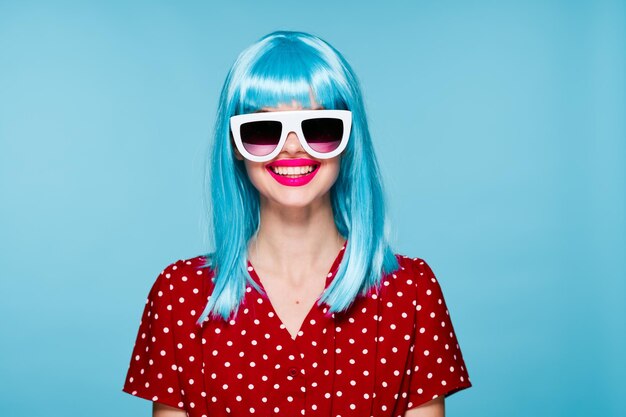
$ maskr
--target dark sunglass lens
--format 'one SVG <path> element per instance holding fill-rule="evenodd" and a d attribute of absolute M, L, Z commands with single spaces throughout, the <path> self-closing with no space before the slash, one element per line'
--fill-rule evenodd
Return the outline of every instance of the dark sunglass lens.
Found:
<path fill-rule="evenodd" d="M 280 138 L 282 126 L 281 122 L 277 121 L 255 121 L 253 122 L 243 123 L 240 127 L 241 138 L 245 149 L 251 154 L 257 156 L 264 156 L 270 154 L 276 147 Z"/>
<path fill-rule="evenodd" d="M 343 122 L 341 119 L 329 118 L 316 118 L 314 119 L 304 120 L 302 123 L 302 130 L 306 141 L 311 148 L 316 151 L 322 153 L 328 153 L 338 148 L 341 142 L 344 130 Z"/>

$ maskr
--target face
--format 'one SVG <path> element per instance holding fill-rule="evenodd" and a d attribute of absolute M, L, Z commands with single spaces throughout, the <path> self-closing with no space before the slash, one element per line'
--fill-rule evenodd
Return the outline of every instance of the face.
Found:
<path fill-rule="evenodd" d="M 290 132 L 284 146 L 279 154 L 273 159 L 267 162 L 253 162 L 246 159 L 239 153 L 235 146 L 233 146 L 236 158 L 244 161 L 245 167 L 250 180 L 260 194 L 261 206 L 274 205 L 283 208 L 298 208 L 314 206 L 331 202 L 329 191 L 339 175 L 341 155 L 328 159 L 317 159 L 308 154 L 302 147 L 295 132 Z M 262 111 L 275 111 L 301 110 L 305 108 L 293 101 L 290 105 L 263 108 Z M 288 169 L 293 169 L 296 174 L 284 175 Z M 298 174 L 303 169 L 305 173 L 313 169 L 309 174 Z"/>

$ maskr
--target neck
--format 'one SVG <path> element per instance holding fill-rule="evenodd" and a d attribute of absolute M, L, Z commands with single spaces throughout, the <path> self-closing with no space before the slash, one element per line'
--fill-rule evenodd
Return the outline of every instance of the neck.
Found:
<path fill-rule="evenodd" d="M 329 196 L 325 199 L 305 207 L 295 207 L 271 206 L 267 201 L 261 201 L 260 227 L 257 233 L 251 239 L 248 247 L 249 259 L 255 267 L 274 271 L 282 276 L 293 275 L 295 271 L 301 271 L 323 269 L 328 267 L 328 259 L 334 259 L 345 241 L 336 228 Z"/>

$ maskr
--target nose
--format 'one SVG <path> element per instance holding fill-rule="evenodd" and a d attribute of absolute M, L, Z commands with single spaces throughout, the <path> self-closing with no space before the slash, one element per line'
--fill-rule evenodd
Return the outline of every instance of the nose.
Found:
<path fill-rule="evenodd" d="M 290 154 L 296 154 L 302 152 L 306 153 L 300 142 L 298 137 L 295 132 L 291 131 L 288 135 L 285 144 L 283 148 L 283 152 L 286 152 Z"/>

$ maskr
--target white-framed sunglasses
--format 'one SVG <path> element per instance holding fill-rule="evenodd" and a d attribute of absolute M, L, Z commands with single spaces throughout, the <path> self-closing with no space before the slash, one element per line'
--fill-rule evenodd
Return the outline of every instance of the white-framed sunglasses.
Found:
<path fill-rule="evenodd" d="M 232 116 L 230 120 L 231 133 L 238 150 L 246 159 L 256 162 L 266 162 L 276 157 L 281 151 L 290 132 L 295 132 L 304 150 L 313 157 L 320 159 L 326 159 L 334 157 L 341 153 L 347 145 L 350 134 L 352 122 L 352 113 L 347 110 L 290 110 L 252 113 Z"/>

